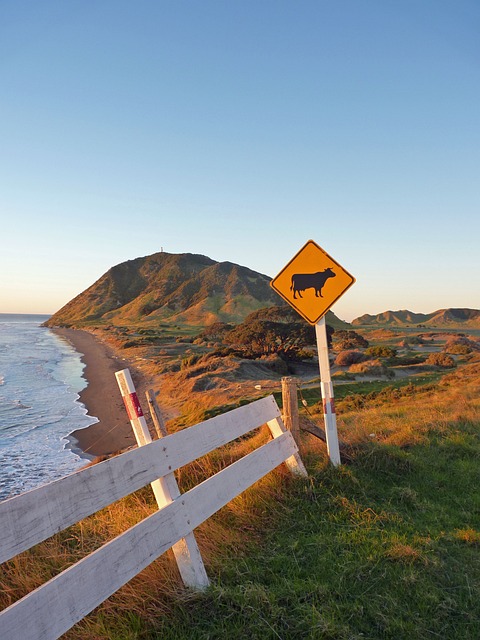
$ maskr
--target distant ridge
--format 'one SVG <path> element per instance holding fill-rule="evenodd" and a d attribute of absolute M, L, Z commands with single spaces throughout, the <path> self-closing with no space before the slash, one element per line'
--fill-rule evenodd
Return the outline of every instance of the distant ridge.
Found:
<path fill-rule="evenodd" d="M 160 252 L 152 255 L 127 261 L 111 268 L 102 277 L 59 310 L 46 322 L 45 326 L 83 327 L 108 324 L 127 325 L 152 325 L 161 322 L 198 326 L 205 326 L 217 321 L 238 323 L 243 321 L 248 314 L 261 308 L 282 304 L 282 300 L 270 286 L 270 278 L 246 267 L 229 262 L 217 262 L 203 255 L 187 253 L 177 254 Z M 329 312 L 331 324 L 348 326 Z"/>
<path fill-rule="evenodd" d="M 365 314 L 353 320 L 352 325 L 358 326 L 375 325 L 402 326 L 423 325 L 431 327 L 451 327 L 480 328 L 480 310 L 464 308 L 449 308 L 435 311 L 428 314 L 415 313 L 407 310 L 392 311 L 388 311 L 375 315 Z"/>

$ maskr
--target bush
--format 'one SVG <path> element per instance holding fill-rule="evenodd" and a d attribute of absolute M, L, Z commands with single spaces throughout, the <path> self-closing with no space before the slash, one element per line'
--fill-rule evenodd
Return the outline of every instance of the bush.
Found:
<path fill-rule="evenodd" d="M 394 378 L 395 376 L 394 372 L 389 369 L 379 360 L 371 360 L 359 363 L 351 365 L 348 372 L 354 373 L 358 375 L 373 376 L 384 376 L 388 378 Z"/>
<path fill-rule="evenodd" d="M 216 349 L 209 354 L 205 354 L 205 358 L 212 357 L 229 357 L 231 356 L 236 357 L 240 357 L 243 355 L 239 351 L 231 347 L 221 347 Z"/>
<path fill-rule="evenodd" d="M 364 337 L 354 331 L 349 331 L 341 330 L 335 332 L 333 338 L 334 339 L 333 350 L 338 352 L 342 351 L 368 347 L 369 343 Z"/>
<path fill-rule="evenodd" d="M 296 358 L 299 360 L 310 360 L 314 357 L 315 353 L 306 349 L 299 349 L 297 353 L 296 354 Z"/>
<path fill-rule="evenodd" d="M 224 339 L 225 344 L 231 345 L 238 350 L 247 358 L 255 358 L 272 354 L 278 355 L 287 360 L 298 359 L 298 352 L 315 343 L 315 332 L 313 328 L 305 323 L 293 323 L 275 322 L 264 320 L 255 320 L 248 322 L 244 322 L 225 334 Z"/>
<path fill-rule="evenodd" d="M 360 394 L 351 394 L 344 397 L 343 399 L 336 403 L 339 408 L 343 411 L 357 411 L 365 407 L 367 403 L 365 396 Z"/>
<path fill-rule="evenodd" d="M 224 335 L 233 329 L 235 325 L 227 323 L 221 322 L 217 322 L 209 325 L 196 337 L 201 341 L 223 342 Z"/>
<path fill-rule="evenodd" d="M 461 336 L 449 339 L 445 345 L 444 350 L 445 352 L 455 354 L 466 355 L 474 351 L 480 351 L 480 344 L 476 341 L 471 340 L 465 337 L 459 337 Z"/>
<path fill-rule="evenodd" d="M 365 350 L 365 354 L 371 358 L 382 358 L 380 357 L 389 358 L 394 358 L 397 354 L 397 350 L 393 348 L 385 346 L 374 346 L 370 347 Z"/>
<path fill-rule="evenodd" d="M 425 362 L 428 365 L 432 365 L 444 368 L 455 368 L 455 361 L 451 356 L 444 353 L 433 353 L 428 356 Z"/>
<path fill-rule="evenodd" d="M 356 350 L 347 350 L 339 353 L 335 359 L 334 363 L 339 366 L 349 366 L 358 363 L 362 362 L 366 359 L 365 355 L 361 352 Z"/>
<path fill-rule="evenodd" d="M 472 353 L 472 348 L 465 344 L 458 344 L 458 343 L 450 346 L 448 345 L 445 346 L 445 352 L 450 354 L 465 355 Z"/>
<path fill-rule="evenodd" d="M 409 353 L 404 356 L 396 357 L 395 360 L 395 366 L 413 366 L 418 365 L 426 361 L 427 356 L 422 354 L 413 354 Z"/>
<path fill-rule="evenodd" d="M 197 364 L 201 357 L 199 354 L 187 354 L 182 358 L 181 365 L 181 370 L 184 370 L 188 368 Z"/>
<path fill-rule="evenodd" d="M 413 345 L 421 345 L 425 343 L 425 340 L 419 336 L 410 336 L 403 341 L 405 343 L 404 346 Z"/>

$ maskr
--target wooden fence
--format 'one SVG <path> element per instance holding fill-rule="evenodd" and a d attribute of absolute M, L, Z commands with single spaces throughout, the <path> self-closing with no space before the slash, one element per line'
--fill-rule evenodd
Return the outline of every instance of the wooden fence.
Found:
<path fill-rule="evenodd" d="M 268 425 L 273 439 L 188 491 L 44 584 L 0 613 L 0 638 L 7 640 L 55 640 L 167 550 L 184 538 L 219 509 L 284 461 L 294 474 L 306 475 L 295 441 L 283 424 L 279 409 L 273 397 L 269 396 L 166 437 L 79 471 L 64 478 L 0 503 L 0 562 L 4 562 L 62 530 L 148 484 L 170 475 L 175 470 L 264 424 Z"/>

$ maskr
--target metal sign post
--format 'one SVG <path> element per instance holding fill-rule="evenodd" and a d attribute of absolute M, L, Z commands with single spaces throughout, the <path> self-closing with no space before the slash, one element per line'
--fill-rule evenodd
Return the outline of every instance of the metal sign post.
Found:
<path fill-rule="evenodd" d="M 335 467 L 341 463 L 337 431 L 333 389 L 331 378 L 325 318 L 325 314 L 338 298 L 355 282 L 355 278 L 318 245 L 313 240 L 309 240 L 271 282 L 272 288 L 308 322 L 315 326 L 318 352 L 320 375 L 320 382 L 323 406 L 327 447 L 331 462 Z"/>

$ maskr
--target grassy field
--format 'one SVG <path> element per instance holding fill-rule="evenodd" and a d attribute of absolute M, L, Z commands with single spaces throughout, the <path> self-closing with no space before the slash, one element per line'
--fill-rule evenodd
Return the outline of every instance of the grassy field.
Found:
<path fill-rule="evenodd" d="M 291 480 L 281 469 L 226 507 L 200 529 L 197 536 L 206 559 L 213 586 L 203 595 L 183 591 L 169 557 L 162 558 L 66 635 L 69 639 L 212 639 L 216 638 L 407 639 L 441 638 L 474 639 L 480 636 L 480 366 L 473 363 L 454 374 L 436 390 L 344 415 L 338 424 L 343 437 L 354 444 L 352 461 L 336 469 L 330 468 L 321 443 L 306 435 L 302 448 L 310 475 L 309 481 Z M 4 566 L 2 580 L 4 596 L 34 585 L 36 572 L 44 578 L 116 532 L 155 507 L 146 489 Z M 202 475 L 206 470 L 197 468 L 189 473 Z"/>
<path fill-rule="evenodd" d="M 335 469 L 329 465 L 323 442 L 304 432 L 301 451 L 309 473 L 308 480 L 294 479 L 281 467 L 204 523 L 195 533 L 213 585 L 203 594 L 183 590 L 170 554 L 163 556 L 64 636 L 70 640 L 212 640 L 216 639 L 407 640 L 441 639 L 478 640 L 480 631 L 480 363 L 473 359 L 442 375 L 437 372 L 418 378 L 338 385 L 335 391 L 338 404 L 345 403 L 338 415 L 339 435 L 350 445 L 348 462 Z M 4 565 L 0 568 L 0 602 L 5 606 L 157 508 L 148 488 L 131 496 Z M 178 481 L 184 490 L 216 469 L 220 461 L 209 457 L 183 472 Z M 303 413 L 321 426 L 317 389 L 305 387 Z M 358 404 L 346 400 L 356 396 Z M 235 446 L 246 448 L 244 440 Z"/>
<path fill-rule="evenodd" d="M 335 470 L 329 467 L 308 441 L 305 455 L 311 474 L 309 482 L 284 482 L 282 496 L 265 495 L 262 535 L 246 553 L 218 567 L 214 586 L 206 595 L 177 603 L 160 622 L 159 629 L 147 638 L 280 638 L 343 639 L 364 638 L 419 639 L 430 638 L 474 639 L 480 637 L 480 385 L 473 366 L 469 374 L 444 385 L 443 390 L 370 410 L 355 420 L 357 440 L 374 426 L 377 431 L 373 442 L 358 445 L 353 462 Z"/>

